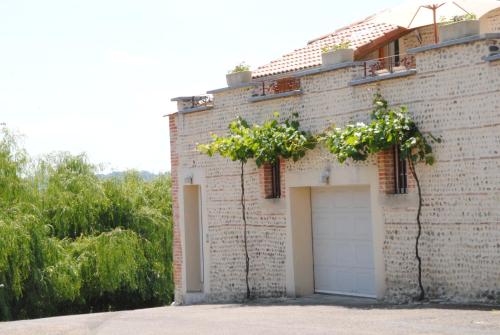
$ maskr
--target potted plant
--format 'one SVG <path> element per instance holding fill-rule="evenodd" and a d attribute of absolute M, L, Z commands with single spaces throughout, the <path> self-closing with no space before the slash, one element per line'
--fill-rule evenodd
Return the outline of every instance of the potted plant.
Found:
<path fill-rule="evenodd" d="M 480 28 L 479 20 L 477 20 L 476 15 L 472 14 L 467 14 L 459 16 L 455 16 L 450 19 L 447 19 L 443 17 L 441 18 L 441 22 L 439 26 L 439 31 L 440 41 L 443 42 L 451 40 L 479 34 Z"/>
<path fill-rule="evenodd" d="M 230 70 L 226 76 L 226 80 L 229 87 L 237 86 L 238 85 L 251 82 L 252 78 L 252 71 L 250 70 L 250 66 L 249 66 L 243 62 L 238 65 L 237 65 L 231 70 Z"/>
<path fill-rule="evenodd" d="M 334 45 L 328 45 L 322 48 L 322 65 L 325 66 L 330 65 L 347 62 L 352 62 L 354 59 L 354 49 L 350 48 L 351 42 L 349 41 L 344 41 Z"/>

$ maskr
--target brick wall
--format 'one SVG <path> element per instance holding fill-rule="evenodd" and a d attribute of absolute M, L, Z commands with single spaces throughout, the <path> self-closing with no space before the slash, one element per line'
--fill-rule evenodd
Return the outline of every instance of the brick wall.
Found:
<path fill-rule="evenodd" d="M 181 301 L 182 275 L 182 252 L 180 228 L 179 207 L 179 181 L 178 177 L 179 161 L 179 155 L 177 151 L 177 143 L 178 133 L 177 122 L 178 114 L 169 115 L 169 132 L 170 140 L 171 162 L 172 193 L 173 219 L 174 226 L 173 227 L 173 270 L 174 274 L 175 296 L 176 301 Z"/>
<path fill-rule="evenodd" d="M 396 185 L 395 181 L 394 170 L 394 153 L 393 149 L 392 149 L 377 153 L 377 162 L 379 181 L 379 192 L 387 194 L 394 194 Z M 408 192 L 413 192 L 416 186 L 415 181 L 410 170 L 407 162 L 407 186 Z"/>
<path fill-rule="evenodd" d="M 388 150 L 377 154 L 378 175 L 379 177 L 379 184 L 380 192 L 387 194 L 393 194 L 395 189 L 394 170 L 394 154 L 392 150 Z"/>
<path fill-rule="evenodd" d="M 272 167 L 270 164 L 266 164 L 259 168 L 259 175 L 260 195 L 262 198 L 266 198 L 268 199 L 272 197 L 273 192 Z M 284 198 L 286 194 L 285 175 L 286 169 L 284 161 L 280 160 L 279 164 L 280 174 L 280 194 L 281 194 L 280 198 Z"/>

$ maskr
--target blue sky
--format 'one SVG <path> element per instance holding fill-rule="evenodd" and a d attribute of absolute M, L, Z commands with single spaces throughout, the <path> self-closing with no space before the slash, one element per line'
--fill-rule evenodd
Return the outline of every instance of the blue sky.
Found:
<path fill-rule="evenodd" d="M 162 116 L 177 109 L 169 98 L 182 95 L 194 95 L 225 86 L 225 73 L 241 60 L 256 67 L 297 48 L 304 46 L 308 40 L 329 33 L 342 26 L 399 3 L 395 0 L 365 1 L 270 1 L 256 0 L 248 2 L 237 1 L 99 0 L 78 1 L 74 0 L 0 0 L 0 122 L 23 134 L 25 147 L 34 156 L 55 151 L 86 152 L 94 163 L 103 163 L 108 171 L 132 168 L 157 172 L 170 170 L 168 123 Z"/>

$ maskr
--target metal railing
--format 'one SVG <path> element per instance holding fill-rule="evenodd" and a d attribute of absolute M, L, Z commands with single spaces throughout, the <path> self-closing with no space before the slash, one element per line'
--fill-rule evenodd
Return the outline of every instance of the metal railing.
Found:
<path fill-rule="evenodd" d="M 361 62 L 364 69 L 364 78 L 391 73 L 410 70 L 416 68 L 415 55 L 394 55 L 392 56 L 365 61 Z"/>
<path fill-rule="evenodd" d="M 187 108 L 194 108 L 212 106 L 213 104 L 213 100 L 211 96 L 195 96 L 191 97 L 191 106 Z"/>
<path fill-rule="evenodd" d="M 300 79 L 298 78 L 289 77 L 287 78 L 283 78 L 271 80 L 267 80 L 260 82 L 260 85 L 256 86 L 253 91 L 251 95 L 255 97 L 258 96 L 264 96 L 271 95 L 293 91 L 299 90 L 301 88 Z"/>

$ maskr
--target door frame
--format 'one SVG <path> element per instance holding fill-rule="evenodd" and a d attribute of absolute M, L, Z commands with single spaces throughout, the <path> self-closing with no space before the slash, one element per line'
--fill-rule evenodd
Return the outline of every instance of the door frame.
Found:
<path fill-rule="evenodd" d="M 286 252 L 286 283 L 287 295 L 293 297 L 314 294 L 314 265 L 313 254 L 311 205 L 310 201 L 311 187 L 359 186 L 364 185 L 370 187 L 370 198 L 375 276 L 375 286 L 376 298 L 383 298 L 386 289 L 385 276 L 385 265 L 383 252 L 384 232 L 384 224 L 382 204 L 383 200 L 379 191 L 378 167 L 374 165 L 364 166 L 353 165 L 349 166 L 336 166 L 333 170 L 328 163 L 323 167 L 296 172 L 292 170 L 287 172 L 285 181 L 287 198 L 287 229 Z M 321 183 L 321 176 L 328 170 L 330 175 L 327 183 Z M 304 199 L 309 195 L 309 203 L 305 204 Z M 311 228 L 305 228 L 308 224 Z"/>
<path fill-rule="evenodd" d="M 201 186 L 196 184 L 183 185 L 184 211 L 184 229 L 189 232 L 185 236 L 184 242 L 185 242 L 186 290 L 189 293 L 195 293 L 203 292 L 203 275 L 204 263 L 203 256 L 204 252 L 203 239 L 203 224 L 201 200 Z M 195 262 L 200 264 L 191 264 Z M 193 235 L 197 233 L 198 236 Z"/>
<path fill-rule="evenodd" d="M 208 215 L 206 206 L 204 206 L 207 202 L 205 170 L 197 168 L 192 169 L 183 169 L 178 172 L 179 178 L 178 198 L 179 214 L 179 222 L 182 256 L 182 269 L 181 288 L 176 288 L 185 299 L 187 294 L 201 294 L 204 296 L 211 293 L 209 271 L 210 262 L 209 243 Z M 187 292 L 187 285 L 186 250 L 186 226 L 184 210 L 185 210 L 184 186 L 199 186 L 199 208 L 200 230 L 200 259 L 202 287 L 201 292 Z"/>
<path fill-rule="evenodd" d="M 311 237 L 312 241 L 313 257 L 313 271 L 314 293 L 338 295 L 360 297 L 377 298 L 377 294 L 363 294 L 344 292 L 340 291 L 336 291 L 316 290 L 316 275 L 314 269 L 315 265 L 314 258 L 314 223 L 312 218 L 313 214 L 313 189 L 324 189 L 337 190 L 343 188 L 348 188 L 359 187 L 366 188 L 370 194 L 371 190 L 369 185 L 357 184 L 359 185 L 339 185 L 333 186 L 329 185 L 321 186 L 316 186 L 310 187 L 311 191 L 310 190 L 311 226 L 311 230 L 312 234 Z M 372 228 L 371 232 L 372 246 L 374 249 L 372 250 L 373 262 L 375 268 L 375 257 L 373 229 L 373 218 L 372 220 Z M 373 279 L 376 292 L 376 276 L 375 269 L 374 267 Z M 372 211 L 371 196 L 370 199 L 370 217 L 372 217 Z"/>

